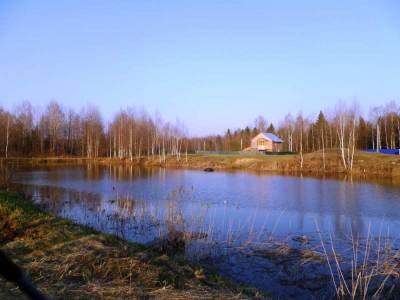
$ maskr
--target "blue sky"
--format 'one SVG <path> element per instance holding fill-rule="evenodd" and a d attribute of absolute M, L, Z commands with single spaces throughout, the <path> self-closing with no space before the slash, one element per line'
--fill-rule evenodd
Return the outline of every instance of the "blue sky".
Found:
<path fill-rule="evenodd" d="M 227 127 L 234 128 L 249 125 L 260 113 L 270 121 L 281 120 L 288 111 L 295 115 L 300 110 L 306 115 L 316 114 L 320 108 L 332 107 L 341 99 L 350 102 L 357 100 L 363 109 L 400 98 L 400 1 L 148 1 L 11 1 L 0 0 L 0 105 L 10 109 L 23 100 L 30 100 L 34 105 L 43 106 L 52 99 L 78 110 L 87 104 L 96 104 L 108 120 L 121 108 L 128 106 L 144 107 L 151 113 L 158 111 L 167 120 L 173 121 L 178 118 L 185 123 L 192 135 L 224 132 Z"/>

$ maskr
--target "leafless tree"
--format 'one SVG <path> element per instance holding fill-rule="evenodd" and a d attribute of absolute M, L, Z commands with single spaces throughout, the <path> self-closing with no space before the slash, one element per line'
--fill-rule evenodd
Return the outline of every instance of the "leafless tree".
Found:
<path fill-rule="evenodd" d="M 288 150 L 289 152 L 293 152 L 293 136 L 295 128 L 294 123 L 294 121 L 290 113 L 286 115 L 284 121 L 284 125 L 283 125 L 286 130 L 285 129 L 287 140 L 288 146 Z"/>
<path fill-rule="evenodd" d="M 189 134 L 182 122 L 169 123 L 163 120 L 159 114 L 149 115 L 144 109 L 127 108 L 120 111 L 104 126 L 102 117 L 96 107 L 88 107 L 78 113 L 71 109 L 65 109 L 53 100 L 42 112 L 37 106 L 34 110 L 29 102 L 24 102 L 11 112 L 0 107 L 0 156 L 36 156 L 67 155 L 94 158 L 102 156 L 140 161 L 143 156 L 155 156 L 162 163 L 166 161 L 167 155 L 181 161 L 182 152 L 188 160 L 188 153 L 200 150 L 215 150 L 238 151 L 249 146 L 251 139 L 261 131 L 268 130 L 265 117 L 257 117 L 254 126 L 229 129 L 224 133 L 206 136 L 189 138 Z M 326 119 L 316 115 L 304 117 L 300 114 L 295 120 L 288 113 L 277 128 L 269 128 L 285 140 L 284 151 L 300 152 L 300 164 L 303 168 L 304 153 L 322 150 L 322 164 L 326 166 L 325 155 L 328 148 L 334 149 L 338 148 L 343 166 L 350 171 L 352 167 L 355 150 L 360 149 L 372 148 L 378 151 L 383 148 L 393 148 L 400 147 L 400 108 L 394 101 L 386 105 L 372 108 L 368 117 L 358 117 L 358 110 L 340 105 L 341 110 L 325 111 Z"/>
<path fill-rule="evenodd" d="M 47 106 L 47 111 L 45 117 L 47 124 L 47 132 L 49 140 L 50 148 L 51 153 L 57 154 L 57 147 L 62 148 L 59 142 L 62 140 L 63 131 L 63 127 L 65 122 L 65 115 L 60 106 L 57 102 L 53 101 Z"/>
<path fill-rule="evenodd" d="M 261 115 L 257 117 L 255 121 L 255 128 L 257 128 L 259 132 L 265 132 L 267 128 L 268 124 L 266 120 L 263 116 L 262 117 Z"/>
<path fill-rule="evenodd" d="M 353 166 L 354 156 L 356 145 L 356 139 L 355 137 L 357 114 L 356 108 L 348 108 L 341 102 L 337 107 L 336 117 L 335 120 L 337 124 L 337 132 L 339 140 L 339 144 L 343 166 L 347 170 L 352 170 Z"/>
<path fill-rule="evenodd" d="M 11 115 L 7 114 L 7 118 L 6 131 L 6 140 L 5 153 L 5 157 L 8 158 L 8 153 L 9 141 L 10 125 L 10 116 Z"/>
<path fill-rule="evenodd" d="M 300 168 L 303 169 L 304 160 L 303 151 L 303 146 L 304 128 L 304 119 L 301 113 L 299 113 L 296 119 L 296 129 L 298 137 L 298 145 L 299 143 L 298 149 L 300 157 Z"/>

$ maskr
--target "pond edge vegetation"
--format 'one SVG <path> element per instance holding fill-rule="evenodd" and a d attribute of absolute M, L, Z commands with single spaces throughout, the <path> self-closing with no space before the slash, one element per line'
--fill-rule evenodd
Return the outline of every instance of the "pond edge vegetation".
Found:
<path fill-rule="evenodd" d="M 343 164 L 342 154 L 340 149 L 331 149 L 323 152 L 319 151 L 302 155 L 298 154 L 274 155 L 241 155 L 233 152 L 232 154 L 189 154 L 178 157 L 172 155 L 168 155 L 163 158 L 156 156 L 144 156 L 135 160 L 103 157 L 89 159 L 82 157 L 41 157 L 21 158 L 23 157 L 0 158 L 0 164 L 8 164 L 10 163 L 16 167 L 19 165 L 47 166 L 62 164 L 85 164 L 89 163 L 110 164 L 117 164 L 138 166 L 204 170 L 210 168 L 214 170 L 240 170 L 269 173 L 269 172 L 287 175 L 309 175 L 313 176 L 328 175 L 348 175 L 366 179 L 383 178 L 396 180 L 400 180 L 400 156 L 375 153 L 370 153 L 359 151 L 355 151 L 352 159 L 352 165 L 351 170 Z"/>
<path fill-rule="evenodd" d="M 22 194 L 0 191 L 0 248 L 5 252 L 28 273 L 28 275 L 41 291 L 55 298 L 92 299 L 115 298 L 119 299 L 128 297 L 148 299 L 181 299 L 197 297 L 204 299 L 245 299 L 249 298 L 270 299 L 269 295 L 252 288 L 239 285 L 200 267 L 189 263 L 181 257 L 173 257 L 142 245 L 126 242 L 114 236 L 101 233 L 89 228 L 55 216 L 41 210 Z M 15 286 L 0 278 L 0 299 L 8 299 L 22 296 Z"/>

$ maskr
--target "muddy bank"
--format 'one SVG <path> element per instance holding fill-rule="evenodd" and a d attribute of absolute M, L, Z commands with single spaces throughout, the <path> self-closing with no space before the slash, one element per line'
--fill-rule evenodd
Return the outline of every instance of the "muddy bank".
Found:
<path fill-rule="evenodd" d="M 55 298 L 74 299 L 125 299 L 129 298 L 158 299 L 227 299 L 268 298 L 255 290 L 240 286 L 188 263 L 182 259 L 172 257 L 137 244 L 129 243 L 115 237 L 99 233 L 83 226 L 77 225 L 40 210 L 27 200 L 23 199 L 20 195 L 0 192 L 0 247 L 16 262 L 25 269 L 32 281 L 45 293 Z M 24 299 L 16 287 L 0 278 L 0 299 Z"/>

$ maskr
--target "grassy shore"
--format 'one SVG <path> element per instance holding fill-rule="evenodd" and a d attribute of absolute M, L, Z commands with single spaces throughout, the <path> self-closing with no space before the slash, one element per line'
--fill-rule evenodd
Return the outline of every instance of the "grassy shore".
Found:
<path fill-rule="evenodd" d="M 325 155 L 325 169 L 323 161 L 323 153 L 319 152 L 309 153 L 304 155 L 303 168 L 300 164 L 300 157 L 298 154 L 288 155 L 259 155 L 255 156 L 225 155 L 188 155 L 187 159 L 183 154 L 179 160 L 174 157 L 168 157 L 165 163 L 160 163 L 159 159 L 155 158 L 150 158 L 145 161 L 145 165 L 161 165 L 174 168 L 190 168 L 197 169 L 212 168 L 218 170 L 248 170 L 255 171 L 276 172 L 288 174 L 301 173 L 318 175 L 323 174 L 345 174 L 349 173 L 343 166 L 339 151 L 335 150 L 329 150 Z M 400 156 L 361 152 L 356 152 L 354 158 L 354 167 L 350 174 L 361 176 L 372 177 L 376 176 L 390 178 L 400 178 Z"/>
<path fill-rule="evenodd" d="M 350 172 L 344 168 L 340 154 L 338 150 L 330 150 L 325 153 L 325 165 L 322 152 L 316 152 L 304 154 L 303 166 L 301 167 L 299 154 L 285 155 L 264 155 L 250 156 L 210 154 L 198 155 L 192 154 L 186 155 L 182 154 L 179 160 L 174 156 L 167 156 L 165 161 L 156 156 L 148 157 L 143 157 L 139 160 L 101 158 L 93 159 L 61 157 L 45 158 L 10 158 L 5 161 L 16 163 L 36 165 L 71 164 L 81 164 L 91 162 L 105 164 L 113 164 L 142 165 L 150 167 L 158 167 L 192 169 L 199 169 L 212 168 L 218 170 L 245 170 L 265 172 L 274 172 L 286 174 L 307 174 L 311 175 L 334 174 L 346 174 L 350 173 L 355 176 L 364 177 L 372 177 L 400 179 L 400 156 L 375 153 L 368 153 L 359 151 L 355 153 L 354 160 L 354 165 L 352 171 Z"/>
<path fill-rule="evenodd" d="M 93 231 L 89 228 L 74 224 L 69 221 L 61 219 L 39 209 L 32 203 L 18 194 L 12 193 L 0 192 L 0 247 L 17 263 L 25 270 L 37 287 L 45 293 L 55 298 L 74 299 L 221 299 L 267 298 L 251 288 L 244 288 L 198 267 L 189 264 L 182 259 L 170 257 L 164 254 L 137 244 L 129 243 L 112 236 Z M 0 299 L 24 299 L 17 288 L 0 277 Z"/>

